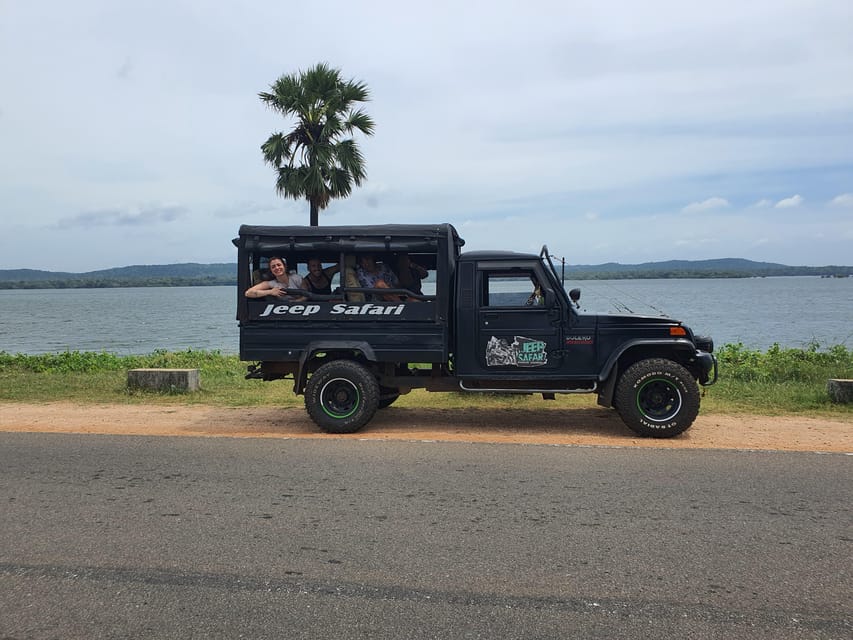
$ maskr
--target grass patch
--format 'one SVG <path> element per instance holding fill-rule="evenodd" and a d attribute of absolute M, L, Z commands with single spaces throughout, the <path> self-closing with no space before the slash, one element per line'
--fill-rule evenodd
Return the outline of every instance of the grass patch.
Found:
<path fill-rule="evenodd" d="M 720 381 L 710 388 L 703 402 L 703 410 L 723 412 L 759 413 L 772 415 L 789 414 L 853 415 L 853 405 L 838 405 L 831 402 L 826 391 L 827 380 L 831 378 L 853 378 L 853 352 L 841 344 L 823 350 L 816 342 L 802 349 L 782 348 L 777 344 L 764 351 L 749 350 L 739 343 L 722 346 L 717 353 L 720 367 Z"/>
<path fill-rule="evenodd" d="M 0 353 L 0 402 L 68 401 L 82 403 L 169 404 L 188 404 L 222 406 L 263 406 L 302 407 L 303 399 L 292 394 L 292 380 L 266 382 L 245 379 L 246 364 L 235 355 L 224 355 L 217 351 L 188 350 L 179 352 L 156 351 L 146 355 L 121 356 L 105 352 L 68 352 L 38 355 Z M 704 413 L 808 414 L 812 415 L 853 416 L 853 405 L 838 405 L 830 403 L 825 387 L 828 378 L 853 378 L 853 352 L 842 345 L 821 349 L 816 343 L 803 349 L 784 349 L 776 345 L 763 352 L 746 349 L 742 344 L 724 345 L 717 353 L 720 364 L 720 381 L 705 390 L 702 405 Z M 540 395 L 511 395 L 464 393 L 429 393 L 420 389 L 398 399 L 394 406 L 445 409 L 481 408 L 558 409 L 595 406 L 595 396 L 591 394 L 557 396 L 557 401 L 543 402 Z M 192 393 L 144 392 L 127 390 L 127 370 L 133 368 L 196 368 L 200 370 L 202 391 Z"/>
<path fill-rule="evenodd" d="M 292 385 L 287 382 L 267 383 L 245 379 L 246 365 L 235 355 L 224 355 L 216 351 L 187 350 L 179 352 L 157 351 L 151 354 L 139 356 L 119 356 L 111 353 L 69 352 L 31 356 L 0 353 L 0 400 L 8 401 L 61 400 L 86 403 L 167 404 L 191 404 L 229 406 L 300 406 L 303 400 L 292 393 Z M 127 389 L 127 370 L 134 368 L 196 368 L 200 370 L 202 391 L 190 393 L 151 392 Z"/>

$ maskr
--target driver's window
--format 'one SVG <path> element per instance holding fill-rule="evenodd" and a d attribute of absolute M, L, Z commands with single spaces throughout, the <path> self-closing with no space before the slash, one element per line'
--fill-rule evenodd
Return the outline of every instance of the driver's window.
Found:
<path fill-rule="evenodd" d="M 485 273 L 484 302 L 485 306 L 492 307 L 527 307 L 540 305 L 542 301 L 541 290 L 538 279 L 533 272 L 514 272 L 510 274 L 504 273 Z"/>

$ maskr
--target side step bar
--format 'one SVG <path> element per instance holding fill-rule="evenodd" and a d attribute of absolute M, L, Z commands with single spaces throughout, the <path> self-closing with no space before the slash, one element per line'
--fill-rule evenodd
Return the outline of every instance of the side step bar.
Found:
<path fill-rule="evenodd" d="M 463 380 L 459 380 L 459 387 L 463 390 L 469 392 L 482 392 L 503 393 L 514 394 L 512 393 L 522 394 L 533 393 L 552 394 L 559 393 L 563 394 L 578 393 L 595 393 L 598 389 L 598 382 L 594 383 L 592 387 L 575 389 L 558 389 L 552 388 L 548 389 L 530 388 L 470 388 L 465 386 Z"/>

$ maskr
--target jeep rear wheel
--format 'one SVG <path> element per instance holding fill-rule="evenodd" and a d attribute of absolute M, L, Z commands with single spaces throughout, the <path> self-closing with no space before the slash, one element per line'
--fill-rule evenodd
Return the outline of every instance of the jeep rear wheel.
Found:
<path fill-rule="evenodd" d="M 340 434 L 357 432 L 372 418 L 377 409 L 379 401 L 379 386 L 373 374 L 361 364 L 348 360 L 337 360 L 321 365 L 308 380 L 305 390 L 305 406 L 312 420 L 326 432 Z"/>
<path fill-rule="evenodd" d="M 618 382 L 615 395 L 615 405 L 622 419 L 630 429 L 640 435 L 661 438 L 674 437 L 690 427 L 698 414 L 700 400 L 697 382 L 684 367 L 671 360 L 654 358 L 640 361 L 629 367 L 621 376 Z"/>

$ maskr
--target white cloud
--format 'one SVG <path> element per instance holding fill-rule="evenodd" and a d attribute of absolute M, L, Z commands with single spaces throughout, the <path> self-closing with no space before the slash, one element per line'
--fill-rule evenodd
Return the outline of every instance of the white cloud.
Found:
<path fill-rule="evenodd" d="M 712 197 L 700 202 L 694 202 L 684 207 L 682 211 L 686 213 L 693 213 L 718 209 L 729 207 L 730 205 L 729 201 L 721 197 Z"/>
<path fill-rule="evenodd" d="M 779 201 L 775 204 L 775 208 L 795 208 L 800 206 L 804 202 L 804 198 L 798 194 L 791 197 L 783 199 Z"/>
<path fill-rule="evenodd" d="M 585 212 L 584 217 L 585 219 L 591 221 L 598 220 L 599 218 L 599 212 L 590 211 L 586 213 Z"/>
<path fill-rule="evenodd" d="M 189 212 L 186 207 L 175 204 L 152 204 L 125 210 L 102 210 L 82 212 L 59 220 L 56 226 L 61 229 L 78 228 L 88 228 L 102 226 L 147 226 L 156 224 L 173 222 L 185 216 Z"/>
<path fill-rule="evenodd" d="M 845 193 L 835 197 L 829 204 L 833 206 L 846 207 L 853 207 L 853 193 Z"/>
<path fill-rule="evenodd" d="M 750 208 L 766 208 L 772 206 L 773 202 L 771 200 L 764 198 L 754 203 Z"/>

